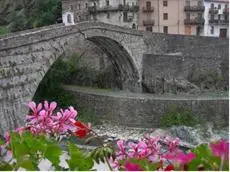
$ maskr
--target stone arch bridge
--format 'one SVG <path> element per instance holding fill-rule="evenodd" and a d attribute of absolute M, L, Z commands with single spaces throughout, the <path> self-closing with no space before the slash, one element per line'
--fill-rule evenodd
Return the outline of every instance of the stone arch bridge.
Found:
<path fill-rule="evenodd" d="M 84 40 L 88 40 L 94 43 L 107 53 L 110 58 L 112 63 L 122 79 L 123 89 L 135 92 L 141 92 L 142 88 L 143 74 L 145 66 L 148 62 L 152 64 L 154 69 L 160 70 L 150 74 L 154 75 L 158 73 L 182 76 L 192 64 L 201 64 L 203 67 L 219 69 L 221 62 L 228 57 L 228 40 L 226 39 L 173 35 L 167 35 L 159 33 L 153 33 L 134 30 L 117 26 L 101 23 L 93 22 L 95 23 L 86 22 L 70 26 L 56 25 L 25 31 L 15 33 L 0 37 L 0 133 L 13 128 L 22 124 L 27 108 L 25 104 L 32 99 L 40 82 L 54 61 L 71 46 L 78 46 L 78 42 Z"/>

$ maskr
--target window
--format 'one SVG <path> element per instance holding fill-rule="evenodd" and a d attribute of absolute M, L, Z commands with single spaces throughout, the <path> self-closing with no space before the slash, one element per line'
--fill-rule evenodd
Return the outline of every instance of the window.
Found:
<path fill-rule="evenodd" d="M 218 20 L 222 19 L 221 18 L 221 14 L 218 14 Z"/>
<path fill-rule="evenodd" d="M 214 4 L 212 2 L 211 6 L 212 10 L 214 8 Z"/>
<path fill-rule="evenodd" d="M 108 11 L 107 13 L 107 19 L 111 18 L 110 17 L 110 13 Z"/>
<path fill-rule="evenodd" d="M 186 13 L 186 19 L 190 19 L 190 13 Z"/>
<path fill-rule="evenodd" d="M 88 3 L 85 3 L 85 7 L 88 8 Z"/>
<path fill-rule="evenodd" d="M 164 13 L 163 15 L 163 19 L 166 20 L 168 20 L 168 13 Z"/>
<path fill-rule="evenodd" d="M 146 2 L 146 7 L 149 8 L 151 8 L 151 2 L 149 1 Z"/>
<path fill-rule="evenodd" d="M 78 4 L 78 8 L 80 11 L 81 8 L 81 4 Z"/>
<path fill-rule="evenodd" d="M 106 6 L 107 6 L 111 5 L 109 4 L 109 0 L 106 0 Z"/>
<path fill-rule="evenodd" d="M 218 9 L 221 9 L 221 4 L 218 4 Z"/>
<path fill-rule="evenodd" d="M 168 32 L 168 26 L 164 26 L 163 29 L 163 33 L 167 34 Z"/>
<path fill-rule="evenodd" d="M 186 6 L 190 6 L 190 1 L 188 0 L 186 0 Z"/>
<path fill-rule="evenodd" d="M 228 8 L 228 6 L 229 5 L 225 4 L 225 8 Z"/>
<path fill-rule="evenodd" d="M 214 20 L 214 14 L 211 14 L 211 20 Z"/>
<path fill-rule="evenodd" d="M 136 24 L 134 22 L 132 25 L 132 29 L 136 29 Z"/>
<path fill-rule="evenodd" d="M 211 26 L 211 34 L 214 34 L 214 26 Z"/>
<path fill-rule="evenodd" d="M 123 0 L 123 5 L 126 5 L 126 0 Z"/>
<path fill-rule="evenodd" d="M 199 36 L 200 36 L 200 33 L 201 29 L 199 25 L 196 29 L 196 35 Z"/>
<path fill-rule="evenodd" d="M 70 10 L 72 11 L 73 10 L 73 6 L 71 4 L 70 6 Z"/>
<path fill-rule="evenodd" d="M 168 5 L 168 1 L 164 0 L 163 2 L 163 6 L 167 7 Z"/>
<path fill-rule="evenodd" d="M 68 14 L 67 17 L 67 21 L 68 23 L 72 23 L 72 19 L 71 14 Z"/>
<path fill-rule="evenodd" d="M 146 29 L 146 31 L 148 31 L 152 32 L 152 26 L 147 26 Z"/>
<path fill-rule="evenodd" d="M 127 12 L 123 12 L 123 21 L 126 22 L 128 21 L 128 16 Z"/>
<path fill-rule="evenodd" d="M 220 29 L 219 37 L 227 37 L 227 29 Z"/>
<path fill-rule="evenodd" d="M 224 15 L 224 20 L 228 20 L 229 15 Z"/>
<path fill-rule="evenodd" d="M 201 0 L 199 0 L 198 2 L 197 0 L 197 5 L 200 6 L 201 6 Z"/>

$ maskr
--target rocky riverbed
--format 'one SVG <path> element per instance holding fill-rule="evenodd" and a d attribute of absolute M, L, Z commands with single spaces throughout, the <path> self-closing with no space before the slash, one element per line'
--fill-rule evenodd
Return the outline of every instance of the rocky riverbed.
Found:
<path fill-rule="evenodd" d="M 93 127 L 94 131 L 104 138 L 105 141 L 115 141 L 120 139 L 131 140 L 139 140 L 142 138 L 145 133 L 149 133 L 151 136 L 156 136 L 160 135 L 162 136 L 167 135 L 173 137 L 179 138 L 181 140 L 180 145 L 186 147 L 191 148 L 203 143 L 208 143 L 212 141 L 218 140 L 222 138 L 228 140 L 229 138 L 229 129 L 228 127 L 220 129 L 216 129 L 211 125 L 212 124 L 203 126 L 199 125 L 195 127 L 180 126 L 176 126 L 166 129 L 155 129 L 134 128 L 110 124 L 107 123 L 102 125 Z"/>

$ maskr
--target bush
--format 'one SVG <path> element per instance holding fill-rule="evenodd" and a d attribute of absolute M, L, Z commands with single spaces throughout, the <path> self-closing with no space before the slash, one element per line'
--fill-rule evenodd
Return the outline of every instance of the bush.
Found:
<path fill-rule="evenodd" d="M 162 127 L 180 126 L 182 125 L 189 126 L 193 126 L 197 124 L 198 124 L 198 119 L 193 115 L 191 110 L 183 107 L 179 107 L 170 105 L 167 110 L 167 111 L 163 116 L 160 121 L 161 128 Z"/>
<path fill-rule="evenodd" d="M 223 77 L 218 74 L 217 71 L 213 70 L 208 70 L 196 68 L 193 68 L 191 72 L 188 75 L 188 81 L 189 81 L 200 87 L 202 89 L 222 89 L 226 86 L 224 86 Z"/>

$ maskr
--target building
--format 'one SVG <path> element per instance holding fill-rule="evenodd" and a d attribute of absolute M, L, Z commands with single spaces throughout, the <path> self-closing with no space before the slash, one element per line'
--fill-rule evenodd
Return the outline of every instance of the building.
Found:
<path fill-rule="evenodd" d="M 89 20 L 88 6 L 89 0 L 62 0 L 62 17 L 63 23 L 67 24 L 65 25 L 73 24 L 75 23 Z"/>
<path fill-rule="evenodd" d="M 137 29 L 139 27 L 137 26 L 138 20 L 138 13 L 139 9 L 138 4 L 138 0 L 62 0 L 63 22 L 68 25 L 70 21 L 70 18 L 74 18 L 73 23 L 75 23 L 85 21 L 100 21 L 106 23 L 113 24 L 126 27 L 133 28 Z"/>
<path fill-rule="evenodd" d="M 174 34 L 199 35 L 203 35 L 204 25 L 204 20 L 203 16 L 204 10 L 203 0 L 140 0 L 139 2 L 140 10 L 139 15 L 140 13 L 139 20 L 139 28 L 142 30 L 146 30 L 156 32 Z"/>
<path fill-rule="evenodd" d="M 229 37 L 229 0 L 204 0 L 205 10 L 204 16 L 205 20 L 204 34 L 205 36 L 220 37 Z"/>

